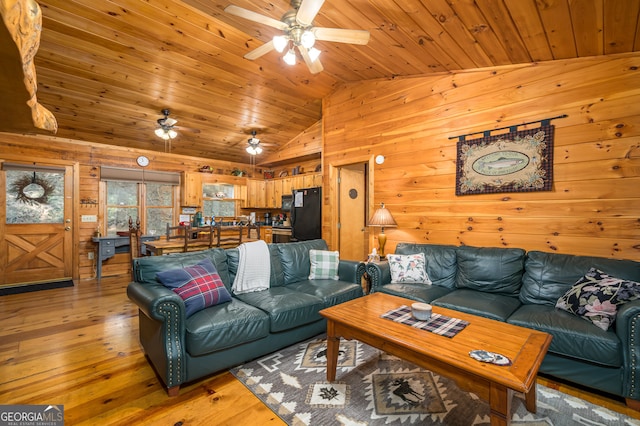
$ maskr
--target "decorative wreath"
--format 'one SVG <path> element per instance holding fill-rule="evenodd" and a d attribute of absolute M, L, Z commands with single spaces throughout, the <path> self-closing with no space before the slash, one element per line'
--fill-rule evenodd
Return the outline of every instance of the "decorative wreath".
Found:
<path fill-rule="evenodd" d="M 21 202 L 29 204 L 33 204 L 37 203 L 44 204 L 48 204 L 48 197 L 51 195 L 55 188 L 48 180 L 38 177 L 34 173 L 33 177 L 26 175 L 15 181 L 10 187 L 10 191 L 16 193 L 16 199 Z M 41 186 L 43 190 L 42 195 L 35 197 L 25 194 L 24 190 L 31 184 L 35 184 Z"/>

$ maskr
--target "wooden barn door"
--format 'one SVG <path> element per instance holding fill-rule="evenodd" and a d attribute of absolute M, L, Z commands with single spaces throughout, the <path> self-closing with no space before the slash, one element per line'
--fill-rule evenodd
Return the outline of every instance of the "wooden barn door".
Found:
<path fill-rule="evenodd" d="M 0 230 L 0 286 L 57 281 L 72 279 L 73 252 L 72 245 L 73 240 L 72 209 L 73 167 L 56 165 L 7 163 L 3 163 L 0 175 L 0 201 L 1 205 Z"/>

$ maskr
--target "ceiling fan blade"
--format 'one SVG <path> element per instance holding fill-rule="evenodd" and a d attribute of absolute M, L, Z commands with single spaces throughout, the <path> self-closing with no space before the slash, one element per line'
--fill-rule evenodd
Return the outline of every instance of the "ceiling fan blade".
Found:
<path fill-rule="evenodd" d="M 310 26 L 318 13 L 324 2 L 324 0 L 303 0 L 298 10 L 296 17 L 296 21 L 301 25 L 306 26 Z"/>
<path fill-rule="evenodd" d="M 244 55 L 244 59 L 254 60 L 268 53 L 274 49 L 273 41 L 270 41 Z"/>
<path fill-rule="evenodd" d="M 307 49 L 301 45 L 298 48 L 301 54 L 311 73 L 315 74 L 323 71 L 323 67 L 318 57 L 314 62 L 310 57 Z"/>
<path fill-rule="evenodd" d="M 370 31 L 362 30 L 317 27 L 313 29 L 314 34 L 317 40 L 364 45 L 368 43 L 370 36 Z"/>
<path fill-rule="evenodd" d="M 289 26 L 283 22 L 249 10 L 233 5 L 229 5 L 223 10 L 226 12 L 233 15 L 246 19 L 259 23 L 273 27 L 285 31 Z"/>
<path fill-rule="evenodd" d="M 175 130 L 180 131 L 184 131 L 193 133 L 197 133 L 197 134 L 201 133 L 201 130 L 196 128 L 185 127 L 181 126 L 177 126 L 175 129 Z"/>
<path fill-rule="evenodd" d="M 163 125 L 170 126 L 174 126 L 177 122 L 177 120 L 168 117 L 164 119 L 164 121 Z"/>

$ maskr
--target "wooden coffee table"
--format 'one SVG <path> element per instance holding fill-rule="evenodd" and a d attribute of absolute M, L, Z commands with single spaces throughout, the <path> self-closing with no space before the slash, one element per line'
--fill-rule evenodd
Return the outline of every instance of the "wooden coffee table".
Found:
<path fill-rule="evenodd" d="M 355 339 L 432 371 L 455 380 L 459 387 L 474 393 L 489 402 L 491 425 L 508 425 L 510 421 L 511 401 L 514 390 L 524 393 L 527 411 L 536 412 L 536 378 L 538 370 L 553 337 L 546 333 L 448 309 L 433 306 L 433 312 L 450 317 L 469 321 L 469 325 L 452 338 L 442 336 L 383 318 L 382 314 L 404 305 L 410 306 L 415 301 L 381 293 L 375 293 L 319 311 L 327 320 L 327 381 L 335 381 L 340 338 Z M 481 349 L 502 354 L 513 362 L 508 366 L 502 366 L 476 361 L 469 356 L 469 351 Z"/>

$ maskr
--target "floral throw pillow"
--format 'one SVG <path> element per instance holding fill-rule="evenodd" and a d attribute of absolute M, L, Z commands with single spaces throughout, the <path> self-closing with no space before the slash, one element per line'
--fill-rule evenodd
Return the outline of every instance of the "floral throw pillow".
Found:
<path fill-rule="evenodd" d="M 432 284 L 432 283 L 427 274 L 425 257 L 423 253 L 416 254 L 405 255 L 395 254 L 388 254 L 387 257 L 389 264 L 392 282 L 399 283 L 417 283 Z"/>
<path fill-rule="evenodd" d="M 606 331 L 612 326 L 616 318 L 618 306 L 630 301 L 640 298 L 640 283 L 613 277 L 595 268 L 592 268 L 570 288 L 557 302 L 556 307 L 577 315 Z"/>
<path fill-rule="evenodd" d="M 188 317 L 207 307 L 232 301 L 230 294 L 224 285 L 215 267 L 209 259 L 204 259 L 196 264 L 188 267 L 164 271 L 156 274 L 157 279 L 165 286 L 169 288 L 181 297 L 184 301 L 186 309 L 185 315 Z"/>

